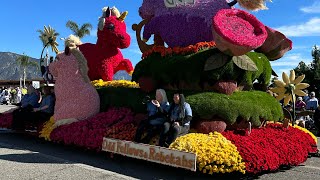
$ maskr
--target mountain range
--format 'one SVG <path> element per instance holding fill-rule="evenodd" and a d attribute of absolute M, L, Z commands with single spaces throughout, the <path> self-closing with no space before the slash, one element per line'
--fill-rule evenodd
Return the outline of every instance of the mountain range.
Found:
<path fill-rule="evenodd" d="M 19 66 L 16 59 L 22 55 L 10 52 L 0 52 L 0 80 L 19 80 L 22 75 L 23 71 L 22 70 Z M 42 79 L 40 70 L 39 68 L 34 66 L 31 66 L 26 69 L 26 79 Z M 131 76 L 129 75 L 124 71 L 118 71 L 114 76 L 114 80 L 123 80 L 121 79 L 127 80 L 131 80 Z M 39 63 L 39 59 L 34 58 L 30 57 L 30 60 Z"/>

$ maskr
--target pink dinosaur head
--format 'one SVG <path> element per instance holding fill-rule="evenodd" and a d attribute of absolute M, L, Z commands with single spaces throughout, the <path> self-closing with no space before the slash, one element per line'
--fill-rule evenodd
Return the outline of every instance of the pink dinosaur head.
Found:
<path fill-rule="evenodd" d="M 127 12 L 122 13 L 120 17 L 112 16 L 111 13 L 110 9 L 108 8 L 106 12 L 106 16 L 105 17 L 101 17 L 99 21 L 99 26 L 97 34 L 98 38 L 97 44 L 104 46 L 122 48 L 120 49 L 127 48 L 130 44 L 130 40 L 131 40 L 129 35 L 126 31 L 126 25 L 124 21 L 125 18 L 127 14 Z"/>

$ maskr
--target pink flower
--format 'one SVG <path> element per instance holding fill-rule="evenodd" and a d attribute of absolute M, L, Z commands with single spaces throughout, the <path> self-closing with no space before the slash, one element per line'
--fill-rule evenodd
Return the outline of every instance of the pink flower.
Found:
<path fill-rule="evenodd" d="M 219 50 L 225 53 L 230 55 L 239 56 L 259 47 L 263 44 L 267 37 L 267 33 L 263 24 L 254 16 L 244 11 L 237 9 L 221 9 L 213 18 L 213 34 L 215 38 L 216 45 Z"/>
<path fill-rule="evenodd" d="M 269 27 L 265 26 L 268 36 L 266 40 L 263 44 L 263 45 L 254 51 L 258 52 L 263 53 L 267 56 L 269 60 L 276 60 L 282 57 L 286 52 L 291 50 L 292 48 L 292 41 L 289 39 L 283 34 Z"/>

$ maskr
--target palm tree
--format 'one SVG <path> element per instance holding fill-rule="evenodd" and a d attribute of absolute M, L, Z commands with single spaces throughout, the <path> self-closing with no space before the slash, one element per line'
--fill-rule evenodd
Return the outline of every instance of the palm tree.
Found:
<path fill-rule="evenodd" d="M 52 48 L 52 51 L 56 52 L 57 54 L 58 50 L 57 48 L 58 44 L 56 41 L 57 36 L 61 35 L 60 34 L 56 32 L 57 31 L 48 25 L 48 27 L 44 26 L 44 31 L 42 30 L 38 30 L 36 31 L 40 33 L 39 38 L 42 41 L 44 48 L 48 46 Z"/>
<path fill-rule="evenodd" d="M 23 84 L 25 88 L 26 71 L 27 67 L 33 66 L 39 68 L 39 67 L 38 63 L 34 61 L 30 61 L 30 57 L 26 55 L 23 52 L 23 55 L 19 56 L 16 60 L 19 65 L 21 71 L 22 69 L 23 71 Z"/>
<path fill-rule="evenodd" d="M 90 31 L 92 30 L 92 25 L 89 23 L 87 23 L 83 24 L 79 29 L 79 25 L 75 22 L 70 20 L 66 23 L 66 27 L 70 29 L 74 34 L 74 35 L 79 37 L 80 39 L 87 35 L 90 35 Z"/>
<path fill-rule="evenodd" d="M 44 50 L 47 47 L 51 47 L 52 51 L 54 51 L 57 55 L 58 51 L 58 47 L 57 49 L 58 43 L 56 41 L 57 36 L 59 36 L 59 32 L 58 34 L 49 24 L 48 27 L 44 26 L 44 30 L 38 30 L 36 31 L 40 33 L 39 37 L 42 42 L 44 47 L 43 48 L 41 53 L 40 62 L 40 66 L 44 61 L 42 57 Z M 42 76 L 44 73 L 45 72 L 42 72 Z"/>

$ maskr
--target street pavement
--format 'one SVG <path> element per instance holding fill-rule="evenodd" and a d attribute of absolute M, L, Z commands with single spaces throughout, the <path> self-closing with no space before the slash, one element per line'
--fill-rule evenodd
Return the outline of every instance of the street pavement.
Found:
<path fill-rule="evenodd" d="M 239 179 L 239 177 L 222 176 L 205 176 L 199 173 L 194 173 L 186 170 L 174 168 L 140 160 L 133 159 L 117 155 L 111 158 L 109 154 L 104 152 L 98 153 L 84 150 L 80 148 L 65 146 L 44 141 L 29 135 L 19 134 L 13 132 L 9 130 L 0 129 L 0 180 L 28 180 L 57 179 L 76 180 L 80 179 L 91 180 L 102 179 L 111 180 L 134 179 L 147 179 L 145 180 L 159 179 Z M 281 170 L 277 172 L 262 175 L 258 177 L 242 177 L 242 179 L 282 180 L 299 180 L 320 180 L 320 158 L 313 157 L 308 159 L 303 165 L 286 170 Z M 14 106 L 4 106 L 0 105 L 0 113 L 9 110 Z"/>

